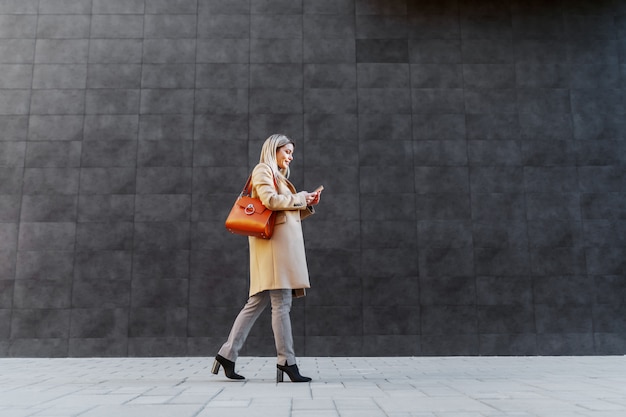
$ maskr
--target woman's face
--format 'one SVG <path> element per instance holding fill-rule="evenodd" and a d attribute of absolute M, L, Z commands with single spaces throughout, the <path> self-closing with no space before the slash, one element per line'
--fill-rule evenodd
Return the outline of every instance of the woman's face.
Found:
<path fill-rule="evenodd" d="M 288 168 L 289 164 L 293 159 L 293 154 L 294 148 L 293 144 L 289 143 L 282 146 L 277 149 L 276 154 L 276 158 L 277 164 L 280 169 L 284 169 Z"/>

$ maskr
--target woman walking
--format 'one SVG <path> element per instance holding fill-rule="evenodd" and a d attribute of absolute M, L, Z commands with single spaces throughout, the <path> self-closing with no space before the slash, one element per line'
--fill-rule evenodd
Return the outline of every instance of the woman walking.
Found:
<path fill-rule="evenodd" d="M 282 382 L 286 372 L 292 382 L 308 382 L 312 379 L 301 375 L 296 363 L 290 317 L 292 298 L 305 295 L 305 290 L 310 287 L 308 271 L 306 261 L 301 221 L 315 212 L 313 207 L 319 203 L 321 190 L 315 192 L 297 191 L 288 179 L 295 146 L 286 135 L 276 134 L 269 137 L 263 144 L 259 162 L 252 171 L 252 197 L 258 197 L 267 208 L 277 212 L 274 231 L 271 239 L 249 237 L 250 271 L 250 287 L 248 300 L 236 318 L 227 340 L 217 354 L 212 370 L 215 375 L 221 366 L 229 379 L 246 379 L 234 371 L 238 355 L 253 325 L 264 309 L 271 303 L 272 319 L 272 327 L 277 354 L 277 382 Z"/>

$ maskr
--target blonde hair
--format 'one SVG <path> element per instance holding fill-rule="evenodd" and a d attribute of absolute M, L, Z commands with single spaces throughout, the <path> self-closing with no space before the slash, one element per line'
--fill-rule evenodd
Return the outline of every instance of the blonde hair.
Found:
<path fill-rule="evenodd" d="M 262 147 L 259 162 L 269 165 L 274 173 L 275 177 L 289 179 L 290 171 L 289 167 L 281 170 L 278 166 L 276 158 L 276 153 L 279 148 L 288 144 L 292 144 L 295 148 L 294 142 L 289 138 L 283 134 L 274 134 L 267 138 Z"/>

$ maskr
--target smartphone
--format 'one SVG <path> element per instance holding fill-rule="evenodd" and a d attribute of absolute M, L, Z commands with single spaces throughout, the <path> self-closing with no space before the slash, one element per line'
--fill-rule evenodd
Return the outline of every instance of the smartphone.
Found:
<path fill-rule="evenodd" d="M 316 193 L 321 192 L 324 188 L 324 186 L 322 185 L 319 186 L 312 192 Z"/>

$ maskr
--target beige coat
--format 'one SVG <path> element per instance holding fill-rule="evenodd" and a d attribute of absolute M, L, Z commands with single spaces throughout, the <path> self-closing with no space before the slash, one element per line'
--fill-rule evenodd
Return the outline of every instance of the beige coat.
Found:
<path fill-rule="evenodd" d="M 275 186 L 273 174 L 269 165 L 261 163 L 254 168 L 252 175 L 252 197 L 259 197 L 263 204 L 271 210 L 277 211 L 275 228 L 271 239 L 265 239 L 249 237 L 250 264 L 250 296 L 265 290 L 276 289 L 301 289 L 310 288 L 308 270 L 306 260 L 301 220 L 311 215 L 314 211 L 311 207 L 307 207 L 304 192 L 296 193 L 295 187 L 288 181 L 280 181 L 277 177 L 278 193 Z"/>

